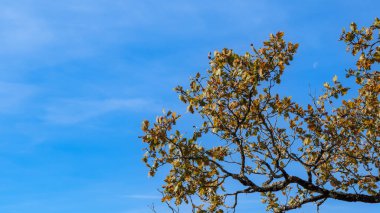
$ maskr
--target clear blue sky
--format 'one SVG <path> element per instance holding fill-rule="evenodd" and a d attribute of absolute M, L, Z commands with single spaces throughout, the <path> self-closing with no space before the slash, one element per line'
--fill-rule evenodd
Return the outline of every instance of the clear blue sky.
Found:
<path fill-rule="evenodd" d="M 250 42 L 258 45 L 272 33 L 285 30 L 287 40 L 301 43 L 299 51 L 284 77 L 283 92 L 302 102 L 307 102 L 309 90 L 319 92 L 322 84 L 336 74 L 343 77 L 344 69 L 352 65 L 352 57 L 345 53 L 345 45 L 337 40 L 342 29 L 354 20 L 360 25 L 369 25 L 380 12 L 380 0 L 349 1 L 308 0 L 286 1 L 221 0 L 215 1 L 185 0 L 60 0 L 1 0 L 0 11 L 0 213 L 107 213 L 150 212 L 148 205 L 155 203 L 158 212 L 166 212 L 159 203 L 159 194 L 155 191 L 162 183 L 162 173 L 156 178 L 148 178 L 146 169 L 141 161 L 143 145 L 139 139 L 141 122 L 144 118 L 153 119 L 164 108 L 184 112 L 186 107 L 179 103 L 176 95 L 171 89 L 177 85 L 187 83 L 189 77 L 199 71 L 206 71 L 208 64 L 207 53 L 227 46 L 241 52 L 248 51 Z M 351 204 L 338 202 L 328 202 L 321 212 L 380 212 L 380 205 Z M 263 206 L 256 200 L 243 199 L 240 212 L 256 210 L 263 211 Z M 298 212 L 316 211 L 312 206 Z"/>

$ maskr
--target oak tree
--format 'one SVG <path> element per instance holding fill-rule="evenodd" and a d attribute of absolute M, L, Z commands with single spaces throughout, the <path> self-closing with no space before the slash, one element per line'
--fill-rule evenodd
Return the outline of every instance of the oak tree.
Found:
<path fill-rule="evenodd" d="M 240 194 L 259 193 L 268 210 L 275 212 L 282 212 L 300 207 L 308 203 L 315 203 L 319 206 L 328 199 L 350 202 L 380 203 L 380 73 L 377 69 L 380 61 L 380 21 L 377 17 L 370 27 L 358 28 L 356 24 L 352 23 L 349 30 L 343 32 L 340 39 L 347 44 L 347 50 L 358 57 L 356 67 L 347 70 L 346 78 L 352 79 L 355 90 L 344 86 L 335 75 L 331 82 L 323 84 L 323 92 L 320 96 L 312 98 L 309 105 L 296 103 L 291 98 L 278 94 L 282 74 L 291 61 L 299 45 L 284 41 L 282 31 L 270 36 L 269 40 L 264 42 L 261 48 L 252 47 L 252 52 L 239 55 L 229 48 L 214 52 L 210 58 L 210 67 L 204 77 L 199 72 L 191 80 L 189 88 L 179 86 L 175 89 L 179 94 L 179 99 L 187 105 L 187 110 L 199 119 L 200 125 L 195 126 L 190 134 L 174 128 L 181 116 L 170 111 L 161 116 L 152 124 L 148 121 L 144 121 L 142 127 L 144 134 L 141 139 L 148 145 L 143 160 L 150 169 L 149 175 L 154 176 L 157 170 L 166 165 L 168 169 L 168 173 L 164 181 L 162 202 L 172 201 L 177 205 L 187 203 L 197 212 L 221 212 L 235 209 L 238 204 Z"/>

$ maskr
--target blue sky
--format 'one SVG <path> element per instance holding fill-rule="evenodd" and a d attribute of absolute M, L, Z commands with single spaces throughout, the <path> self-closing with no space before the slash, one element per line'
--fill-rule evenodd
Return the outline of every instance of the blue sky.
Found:
<path fill-rule="evenodd" d="M 141 161 L 143 145 L 137 137 L 142 134 L 140 124 L 143 119 L 153 119 L 163 108 L 185 113 L 185 106 L 181 105 L 172 89 L 179 84 L 185 85 L 192 74 L 206 71 L 208 64 L 207 55 L 209 51 L 228 47 L 242 53 L 249 50 L 249 44 L 253 42 L 257 46 L 272 33 L 285 30 L 287 40 L 300 43 L 300 48 L 292 64 L 284 75 L 283 92 L 302 102 L 306 102 L 310 91 L 320 92 L 321 85 L 335 74 L 343 77 L 345 69 L 353 64 L 353 59 L 346 53 L 344 44 L 337 41 L 342 29 L 354 20 L 360 25 L 369 25 L 379 14 L 380 2 L 375 0 L 349 1 L 323 1 L 275 1 L 221 0 L 217 1 L 183 0 L 172 1 L 118 0 L 67 0 L 61 1 L 39 0 L 1 0 L 0 10 L 0 212 L 11 213 L 21 212 L 36 213 L 108 213 L 151 212 L 147 206 L 154 202 L 159 213 L 167 211 L 159 202 L 159 195 L 155 190 L 161 186 L 162 172 L 155 178 L 148 178 L 146 169 Z M 321 212 L 356 212 L 360 210 L 370 212 L 380 209 L 380 205 L 351 204 L 331 201 L 322 208 Z M 244 198 L 239 211 L 263 211 L 263 206 L 256 200 Z M 305 212 L 316 209 L 310 206 L 298 212 Z"/>

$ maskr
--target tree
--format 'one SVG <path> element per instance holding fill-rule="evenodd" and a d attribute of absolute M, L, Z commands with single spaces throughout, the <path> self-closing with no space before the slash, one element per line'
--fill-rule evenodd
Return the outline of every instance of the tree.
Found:
<path fill-rule="evenodd" d="M 263 47 L 258 49 L 252 46 L 252 52 L 239 55 L 230 49 L 225 49 L 210 56 L 210 68 L 204 78 L 198 73 L 191 80 L 189 89 L 178 86 L 176 90 L 181 101 L 187 104 L 187 110 L 199 118 L 201 122 L 188 137 L 174 128 L 180 116 L 170 111 L 157 118 L 154 124 L 144 121 L 142 127 L 144 134 L 141 139 L 148 145 L 143 160 L 150 169 L 149 175 L 153 176 L 160 167 L 167 165 L 170 169 L 163 187 L 163 202 L 173 200 L 175 204 L 190 203 L 195 211 L 204 212 L 222 212 L 229 209 L 236 210 L 239 194 L 260 193 L 268 211 L 282 212 L 300 207 L 308 203 L 316 203 L 318 207 L 328 199 L 350 202 L 380 203 L 380 100 L 380 72 L 371 69 L 380 63 L 380 21 L 377 17 L 371 27 L 359 29 L 355 23 L 350 24 L 350 30 L 343 32 L 340 39 L 347 44 L 347 48 L 354 56 L 359 55 L 355 68 L 347 70 L 346 78 L 354 79 L 357 90 L 347 95 L 351 90 L 341 84 L 335 75 L 331 83 L 325 83 L 322 95 L 313 98 L 307 106 L 302 106 L 288 97 L 282 97 L 276 93 L 281 81 L 281 76 L 296 52 L 298 45 L 283 40 L 284 32 L 279 32 L 263 43 Z"/>

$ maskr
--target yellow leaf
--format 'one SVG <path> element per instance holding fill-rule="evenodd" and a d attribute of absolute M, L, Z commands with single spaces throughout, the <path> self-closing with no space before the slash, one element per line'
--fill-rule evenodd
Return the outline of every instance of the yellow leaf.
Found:
<path fill-rule="evenodd" d="M 188 105 L 187 110 L 188 112 L 193 113 L 194 113 L 194 110 L 192 105 Z"/>
<path fill-rule="evenodd" d="M 304 144 L 307 145 L 309 145 L 311 141 L 309 137 L 306 137 L 304 140 Z"/>
<path fill-rule="evenodd" d="M 145 120 L 144 120 L 142 124 L 142 129 L 145 133 L 148 129 L 149 125 L 149 121 Z"/>
<path fill-rule="evenodd" d="M 186 98 L 185 100 L 184 96 L 180 95 L 179 98 L 182 102 L 186 103 Z"/>
<path fill-rule="evenodd" d="M 333 82 L 336 82 L 338 78 L 336 74 L 333 78 Z"/>

